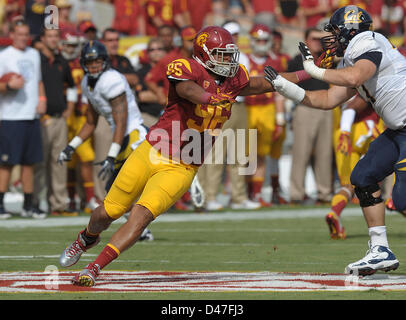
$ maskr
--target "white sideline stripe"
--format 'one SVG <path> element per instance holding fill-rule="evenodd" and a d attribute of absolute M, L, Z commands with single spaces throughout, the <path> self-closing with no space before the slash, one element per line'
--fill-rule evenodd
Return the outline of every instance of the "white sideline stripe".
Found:
<path fill-rule="evenodd" d="M 153 223 L 178 222 L 218 221 L 233 221 L 256 220 L 290 219 L 324 217 L 328 212 L 328 208 L 315 209 L 310 209 L 277 210 L 261 211 L 241 211 L 231 212 L 209 213 L 195 213 L 163 214 L 156 219 Z M 17 219 L 5 220 L 0 222 L 0 228 L 11 228 L 46 227 L 86 226 L 89 221 L 89 216 L 77 217 L 52 217 L 41 220 L 27 219 Z M 360 208 L 346 208 L 343 213 L 343 217 L 356 216 L 362 217 L 362 212 Z M 123 223 L 126 218 L 121 218 L 113 223 Z"/>

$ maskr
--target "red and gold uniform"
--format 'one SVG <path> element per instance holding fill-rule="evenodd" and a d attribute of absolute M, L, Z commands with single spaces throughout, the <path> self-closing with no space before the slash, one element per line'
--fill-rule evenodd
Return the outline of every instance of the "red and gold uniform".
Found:
<path fill-rule="evenodd" d="M 75 106 L 75 110 L 67 120 L 68 130 L 68 142 L 79 133 L 86 121 L 86 113 L 88 105 L 82 101 L 81 86 L 81 82 L 84 76 L 84 72 L 80 64 L 79 59 L 75 59 L 69 62 L 73 79 L 77 89 L 78 95 L 78 100 Z M 79 158 L 81 162 L 91 162 L 95 160 L 95 155 L 93 147 L 91 138 L 89 138 L 80 145 L 76 150 L 70 162 L 68 162 L 68 168 L 75 168 L 78 158 Z"/>
<path fill-rule="evenodd" d="M 383 132 L 385 128 L 383 122 L 375 112 L 372 107 L 368 106 L 365 110 L 358 114 L 356 116 L 352 125 L 350 134 L 351 148 L 350 152 L 348 153 L 337 151 L 337 148 L 340 142 L 340 137 L 341 133 L 339 120 L 341 115 L 340 109 L 336 108 L 336 113 L 334 114 L 335 122 L 335 127 L 333 137 L 334 150 L 336 150 L 335 154 L 338 177 L 339 177 L 341 185 L 351 185 L 350 178 L 351 173 L 356 164 L 367 151 L 371 142 Z"/>
<path fill-rule="evenodd" d="M 204 157 L 210 150 L 217 134 L 216 129 L 221 129 L 225 121 L 230 118 L 232 106 L 230 102 L 223 105 L 207 105 L 195 104 L 178 96 L 175 86 L 176 81 L 194 81 L 208 92 L 215 94 L 222 93 L 232 98 L 236 98 L 249 81 L 249 76 L 245 68 L 241 65 L 234 77 L 224 78 L 224 82 L 218 83 L 209 75 L 206 69 L 193 59 L 177 59 L 168 64 L 167 71 L 167 76 L 170 82 L 167 106 L 164 113 L 156 124 L 150 128 L 145 141 L 132 153 L 123 166 L 107 196 L 104 203 L 107 213 L 113 218 L 117 218 L 127 211 L 138 197 L 137 203 L 149 209 L 155 218 L 170 208 L 188 189 L 199 167 L 203 163 Z"/>
<path fill-rule="evenodd" d="M 245 103 L 247 108 L 248 124 L 248 129 L 257 129 L 257 152 L 259 156 L 271 155 L 271 157 L 276 159 L 280 158 L 282 150 L 282 145 L 285 138 L 285 129 L 281 136 L 275 141 L 273 141 L 273 135 L 275 131 L 276 125 L 275 93 L 269 92 L 264 94 L 253 96 L 249 96 L 245 97 Z M 285 71 L 282 59 L 278 58 L 273 60 L 270 56 L 262 63 L 258 63 L 256 58 L 249 54 L 250 68 L 250 76 L 255 76 L 264 75 L 264 70 L 265 66 L 271 66 L 279 72 Z"/>
<path fill-rule="evenodd" d="M 176 27 L 176 24 L 174 18 L 176 15 L 181 14 L 187 11 L 187 0 L 142 0 L 142 4 L 145 10 L 146 26 L 146 34 L 150 36 L 157 36 L 157 28 L 153 22 L 153 18 L 157 17 L 165 24 Z"/>

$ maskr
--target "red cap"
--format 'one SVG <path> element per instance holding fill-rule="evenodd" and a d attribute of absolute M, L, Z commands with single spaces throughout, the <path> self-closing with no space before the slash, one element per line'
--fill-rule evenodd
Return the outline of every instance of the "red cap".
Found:
<path fill-rule="evenodd" d="M 197 32 L 196 31 L 193 27 L 186 27 L 182 29 L 180 33 L 182 39 L 185 40 L 193 40 Z"/>
<path fill-rule="evenodd" d="M 90 21 L 84 21 L 79 24 L 79 28 L 80 32 L 85 33 L 91 29 L 93 29 L 95 31 L 97 30 L 96 26 Z"/>

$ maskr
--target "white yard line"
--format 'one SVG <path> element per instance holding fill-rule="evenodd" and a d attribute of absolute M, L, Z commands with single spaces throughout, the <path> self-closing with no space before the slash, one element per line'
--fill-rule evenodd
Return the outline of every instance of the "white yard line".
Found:
<path fill-rule="evenodd" d="M 283 210 L 278 210 L 272 209 L 268 211 L 240 211 L 230 212 L 208 213 L 180 213 L 176 214 L 168 213 L 160 216 L 152 223 L 181 222 L 214 221 L 233 221 L 256 220 L 290 219 L 311 218 L 324 218 L 329 208 L 306 209 L 300 208 L 301 209 Z M 28 219 L 24 218 L 18 219 L 13 219 L 0 221 L 0 228 L 54 227 L 75 226 L 86 226 L 89 220 L 89 216 L 81 216 L 77 217 L 50 217 L 42 220 Z M 346 208 L 343 213 L 343 217 L 351 217 L 353 216 L 362 217 L 362 212 L 360 208 Z M 113 223 L 122 223 L 125 221 L 123 217 Z"/>

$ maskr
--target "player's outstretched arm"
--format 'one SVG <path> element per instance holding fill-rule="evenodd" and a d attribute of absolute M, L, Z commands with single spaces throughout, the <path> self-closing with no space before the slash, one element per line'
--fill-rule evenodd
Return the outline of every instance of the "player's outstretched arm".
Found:
<path fill-rule="evenodd" d="M 232 103 L 236 101 L 233 98 L 225 94 L 219 93 L 221 94 L 214 94 L 207 92 L 199 85 L 195 82 L 191 80 L 184 81 L 178 81 L 176 84 L 176 91 L 179 96 L 195 104 L 207 104 L 214 105 L 221 104 L 225 102 L 229 102 Z"/>
<path fill-rule="evenodd" d="M 279 93 L 298 104 L 303 104 L 313 108 L 328 110 L 332 109 L 346 101 L 356 93 L 355 89 L 337 86 L 333 86 L 327 90 L 305 91 L 305 90 L 281 76 L 276 70 L 269 66 L 265 68 L 265 78 L 274 88 Z"/>
<path fill-rule="evenodd" d="M 248 85 L 240 92 L 240 95 L 245 96 L 262 94 L 267 92 L 271 92 L 275 91 L 273 86 L 262 76 L 253 76 L 255 77 L 250 77 Z M 283 76 L 287 80 L 295 84 L 310 78 L 304 70 L 294 72 L 284 72 L 279 75 Z"/>
<path fill-rule="evenodd" d="M 299 49 L 304 60 L 303 65 L 305 70 L 311 77 L 334 85 L 355 88 L 360 86 L 374 75 L 377 69 L 377 65 L 372 60 L 380 61 L 383 55 L 379 52 L 370 52 L 371 57 L 369 56 L 356 61 L 354 65 L 339 69 L 328 69 L 320 68 L 314 63 L 314 59 L 306 45 L 300 41 L 299 45 Z"/>

